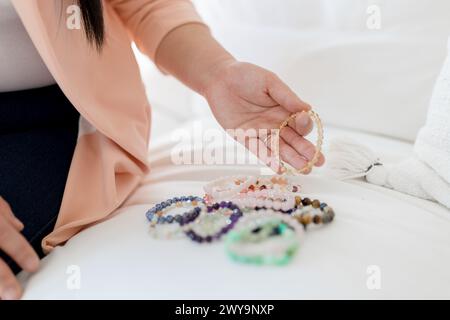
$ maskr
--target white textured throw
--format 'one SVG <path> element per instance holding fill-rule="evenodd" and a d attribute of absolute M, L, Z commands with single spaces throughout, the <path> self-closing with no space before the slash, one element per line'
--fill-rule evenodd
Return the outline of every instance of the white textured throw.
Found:
<path fill-rule="evenodd" d="M 448 56 L 435 86 L 430 105 L 425 126 L 420 130 L 414 146 L 414 152 L 415 156 L 397 164 L 381 164 L 375 154 L 368 148 L 353 141 L 345 140 L 337 140 L 332 143 L 329 150 L 327 172 L 338 179 L 350 179 L 365 176 L 368 182 L 387 187 L 418 197 L 438 202 L 450 209 L 450 40 L 449 38 Z"/>

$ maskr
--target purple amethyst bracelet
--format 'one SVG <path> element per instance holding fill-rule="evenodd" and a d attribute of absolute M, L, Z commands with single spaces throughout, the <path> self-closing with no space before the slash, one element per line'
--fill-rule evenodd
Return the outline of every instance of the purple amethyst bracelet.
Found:
<path fill-rule="evenodd" d="M 199 207 L 194 208 L 195 211 L 204 214 L 211 215 L 220 210 L 230 211 L 228 218 L 227 224 L 221 228 L 216 232 L 212 234 L 205 235 L 201 235 L 192 228 L 185 230 L 185 234 L 193 241 L 200 243 L 208 243 L 219 240 L 224 235 L 228 233 L 235 225 L 242 216 L 243 214 L 239 207 L 235 204 L 231 202 L 227 201 L 223 201 L 206 207 L 206 210 Z"/>

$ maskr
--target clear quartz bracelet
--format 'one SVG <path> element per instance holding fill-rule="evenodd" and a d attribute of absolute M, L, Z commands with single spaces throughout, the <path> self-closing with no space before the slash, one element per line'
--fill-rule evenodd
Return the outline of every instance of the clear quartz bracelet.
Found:
<path fill-rule="evenodd" d="M 280 163 L 282 168 L 282 172 L 285 174 L 297 175 L 307 173 L 312 169 L 319 159 L 321 152 L 323 141 L 324 134 L 323 129 L 322 123 L 319 115 L 312 110 L 299 112 L 292 114 L 280 124 L 278 130 L 275 130 L 275 135 L 270 139 L 276 139 L 275 143 L 271 143 L 274 147 L 274 153 L 276 157 L 278 163 Z M 311 160 L 302 168 L 298 170 L 295 169 L 281 160 L 280 156 L 279 147 L 280 132 L 289 125 L 289 122 L 295 120 L 301 113 L 307 113 L 316 126 L 317 134 L 317 139 L 315 147 L 315 152 Z"/>

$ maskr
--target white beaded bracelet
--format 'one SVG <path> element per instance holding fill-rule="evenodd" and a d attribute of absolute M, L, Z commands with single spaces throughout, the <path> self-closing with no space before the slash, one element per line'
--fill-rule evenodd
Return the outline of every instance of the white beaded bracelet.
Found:
<path fill-rule="evenodd" d="M 249 197 L 241 196 L 232 200 L 232 201 L 242 208 L 264 208 L 276 210 L 278 211 L 281 210 L 286 212 L 295 208 L 296 204 L 295 197 L 291 196 L 281 195 L 278 197 Z"/>
<path fill-rule="evenodd" d="M 218 202 L 232 199 L 237 195 L 243 190 L 247 189 L 248 187 L 256 182 L 256 177 L 252 176 L 245 176 L 235 176 L 223 177 L 210 182 L 204 186 L 204 190 L 208 198 L 208 202 Z"/>

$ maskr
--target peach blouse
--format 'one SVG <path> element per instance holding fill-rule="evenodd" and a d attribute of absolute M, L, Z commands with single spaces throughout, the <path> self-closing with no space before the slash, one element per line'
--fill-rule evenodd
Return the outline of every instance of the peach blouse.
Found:
<path fill-rule="evenodd" d="M 81 115 L 79 136 L 68 177 L 61 207 L 54 231 L 44 238 L 42 245 L 47 252 L 60 245 L 84 228 L 107 218 L 133 192 L 149 169 L 147 158 L 151 114 L 137 64 L 131 48 L 131 41 L 135 42 L 142 52 L 154 60 L 160 43 L 169 32 L 182 25 L 190 23 L 202 23 L 190 0 L 105 0 L 104 15 L 107 35 L 105 44 L 100 55 L 87 41 L 83 31 L 65 27 L 63 16 L 67 11 L 66 5 L 70 5 L 69 1 L 27 0 L 12 0 L 13 4 L 47 68 L 66 95 Z"/>

